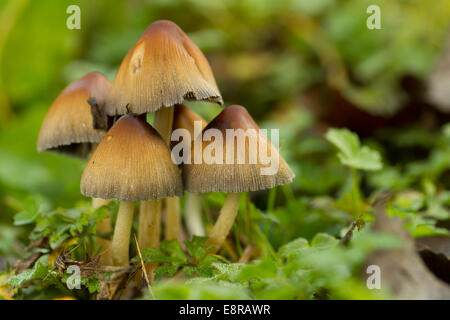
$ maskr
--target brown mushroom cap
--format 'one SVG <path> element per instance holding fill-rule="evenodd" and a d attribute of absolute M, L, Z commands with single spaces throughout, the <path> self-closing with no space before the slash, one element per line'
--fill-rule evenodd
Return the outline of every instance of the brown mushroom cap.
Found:
<path fill-rule="evenodd" d="M 92 143 L 98 143 L 107 132 L 103 130 L 94 129 L 91 108 L 87 101 L 94 96 L 99 106 L 103 106 L 107 95 L 111 87 L 110 81 L 103 75 L 97 72 L 92 72 L 73 82 L 65 88 L 52 104 L 43 121 L 39 134 L 37 148 L 38 152 L 48 151 L 67 154 L 72 156 L 85 157 L 90 153 Z"/>
<path fill-rule="evenodd" d="M 203 100 L 222 104 L 222 98 L 207 60 L 200 50 L 176 24 L 170 21 L 161 20 L 155 22 L 149 26 L 131 50 L 126 55 L 115 77 L 112 90 L 106 104 L 106 111 L 108 115 L 119 115 L 129 113 L 139 114 L 156 111 L 162 107 L 169 107 L 181 103 L 185 100 Z"/>
<path fill-rule="evenodd" d="M 206 128 L 207 123 L 200 115 L 193 111 L 183 105 L 176 105 L 174 111 L 173 130 L 180 129 L 187 129 L 192 135 L 194 132 L 194 122 L 199 120 L 202 124 L 202 129 Z"/>
<path fill-rule="evenodd" d="M 84 195 L 96 198 L 109 199 L 115 198 L 121 201 L 134 201 L 153 200 L 175 196 L 181 196 L 183 192 L 182 182 L 178 167 L 172 162 L 170 150 L 156 131 L 141 117 L 127 115 L 120 118 L 108 132 L 98 145 L 84 170 L 81 181 L 81 191 Z"/>
<path fill-rule="evenodd" d="M 245 108 L 237 105 L 233 105 L 226 108 L 204 128 L 202 135 L 209 129 L 217 129 L 223 134 L 223 164 L 207 164 L 204 159 L 201 164 L 194 164 L 194 155 L 195 149 L 192 145 L 191 164 L 183 164 L 183 177 L 186 190 L 199 193 L 224 191 L 222 192 L 242 192 L 263 190 L 290 183 L 295 176 L 285 161 L 265 135 L 259 133 L 259 128 Z M 256 149 L 258 153 L 257 161 L 254 165 L 250 163 L 250 150 L 249 143 L 250 139 L 246 139 L 245 148 L 245 164 L 237 164 L 237 144 L 234 145 L 234 164 L 226 164 L 226 130 L 228 129 L 255 129 L 255 138 L 258 145 Z M 262 142 L 268 148 L 267 156 L 274 154 L 274 157 L 278 157 L 278 171 L 272 175 L 261 175 L 261 169 L 270 167 L 270 164 L 264 164 L 260 161 L 259 152 L 259 146 Z M 210 141 L 202 141 L 202 153 L 209 144 L 214 143 Z M 197 139 L 202 139 L 200 135 Z"/>

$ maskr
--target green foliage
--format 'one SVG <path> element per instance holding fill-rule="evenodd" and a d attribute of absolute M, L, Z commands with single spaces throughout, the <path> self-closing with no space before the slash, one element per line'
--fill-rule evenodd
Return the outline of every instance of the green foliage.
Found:
<path fill-rule="evenodd" d="M 36 225 L 28 238 L 32 241 L 42 238 L 48 238 L 50 246 L 53 250 L 69 238 L 75 237 L 80 238 L 84 241 L 90 241 L 89 237 L 95 235 L 96 227 L 97 222 L 101 221 L 109 215 L 110 207 L 102 207 L 96 210 L 92 210 L 91 206 L 83 203 L 78 207 L 70 209 L 65 209 L 59 208 L 55 210 L 46 211 L 42 210 L 42 201 L 38 199 L 28 198 L 24 204 L 24 210 L 18 213 L 14 217 L 14 224 L 19 226 L 29 224 Z"/>
<path fill-rule="evenodd" d="M 7 0 L 0 4 L 0 62 L 0 271 L 9 269 L 16 259 L 39 253 L 44 254 L 30 269 L 9 278 L 9 285 L 19 289 L 15 298 L 47 299 L 63 295 L 86 299 L 99 291 L 100 281 L 94 277 L 82 278 L 82 292 L 68 291 L 65 284 L 68 275 L 57 272 L 52 263 L 56 253 L 70 252 L 70 257 L 79 261 L 98 254 L 95 225 L 109 213 L 115 218 L 117 202 L 95 211 L 80 194 L 79 183 L 85 161 L 50 153 L 37 154 L 36 142 L 43 117 L 54 99 L 68 83 L 91 71 L 102 71 L 111 81 L 124 56 L 150 23 L 158 19 L 170 19 L 180 25 L 207 56 L 226 104 L 237 103 L 245 106 L 261 128 L 280 128 L 280 153 L 297 175 L 291 185 L 276 188 L 268 192 L 249 193 L 243 196 L 230 238 L 231 248 L 216 255 L 206 255 L 205 238 L 195 237 L 181 245 L 175 241 L 163 241 L 159 249 L 142 249 L 144 261 L 158 263 L 153 288 L 157 299 L 370 299 L 387 298 L 367 289 L 360 279 L 360 268 L 365 257 L 376 249 L 398 247 L 398 239 L 369 232 L 373 209 L 370 202 L 382 191 L 392 191 L 395 198 L 386 207 L 388 215 L 401 218 L 411 236 L 447 235 L 450 216 L 450 123 L 439 126 L 442 120 L 408 124 L 404 127 L 381 128 L 379 132 L 361 137 L 346 129 L 329 129 L 321 115 L 348 105 L 379 115 L 393 115 L 410 101 L 420 105 L 412 91 L 403 87 L 404 80 L 410 78 L 425 84 L 444 44 L 450 13 L 450 2 L 446 0 L 371 1 L 367 0 L 292 0 L 216 1 L 190 0 L 137 2 L 100 0 L 78 0 L 82 14 L 82 30 L 67 30 L 66 25 L 66 8 L 73 0 Z M 202 217 L 207 231 L 214 222 L 225 198 L 223 193 L 202 195 Z M 366 9 L 369 4 L 379 4 L 382 14 L 382 30 L 370 30 L 365 27 Z M 188 106 L 209 121 L 220 112 L 221 106 L 189 102 Z M 355 220 L 362 229 L 355 232 L 348 248 L 337 243 Z M 236 263 L 248 245 L 255 247 L 254 260 L 246 264 Z M 46 238 L 50 247 L 25 249 L 31 242 Z M 433 106 L 425 105 L 428 114 Z M 141 263 L 136 256 L 132 263 Z"/>
<path fill-rule="evenodd" d="M 146 248 L 142 250 L 142 258 L 145 263 L 159 263 L 159 264 L 155 271 L 155 277 L 160 278 L 166 275 L 170 277 L 174 276 L 178 271 L 182 272 L 188 277 L 195 275 L 205 277 L 209 277 L 213 275 L 214 271 L 212 264 L 221 260 L 220 257 L 212 255 L 207 255 L 207 253 L 212 247 L 204 245 L 207 238 L 194 236 L 193 241 L 185 241 L 186 251 L 186 254 L 182 249 L 178 240 L 162 241 L 159 249 L 153 248 Z M 140 259 L 138 255 L 130 261 L 134 263 L 139 263 Z"/>
<path fill-rule="evenodd" d="M 214 276 L 206 278 L 194 278 L 183 284 L 175 281 L 163 281 L 154 286 L 154 290 L 156 299 L 271 299 L 306 299 L 323 298 L 348 299 L 389 298 L 369 290 L 357 280 L 358 267 L 363 261 L 367 254 L 375 249 L 388 248 L 398 248 L 402 247 L 402 242 L 395 237 L 388 235 L 371 233 L 366 231 L 356 236 L 349 248 L 339 245 L 337 239 L 327 234 L 319 233 L 309 242 L 301 237 L 281 246 L 276 255 L 276 259 L 268 257 L 248 264 L 233 264 L 218 262 L 212 264 L 215 269 Z M 233 290 L 240 291 L 233 294 Z"/>
<path fill-rule="evenodd" d="M 44 256 L 35 263 L 32 269 L 25 270 L 25 271 L 15 276 L 10 277 L 8 281 L 10 285 L 14 288 L 18 288 L 22 285 L 31 280 L 44 279 L 48 274 L 50 267 L 43 261 L 49 256 Z"/>
<path fill-rule="evenodd" d="M 329 129 L 326 135 L 326 139 L 336 146 L 339 151 L 338 156 L 341 162 L 345 165 L 355 169 L 368 170 L 378 170 L 382 168 L 382 164 L 380 155 L 377 151 L 373 150 L 366 146 L 361 146 L 358 136 L 346 129 Z"/>

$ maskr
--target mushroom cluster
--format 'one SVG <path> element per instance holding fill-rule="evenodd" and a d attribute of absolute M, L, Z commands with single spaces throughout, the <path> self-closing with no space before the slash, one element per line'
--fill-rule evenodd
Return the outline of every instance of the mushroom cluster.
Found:
<path fill-rule="evenodd" d="M 69 85 L 57 98 L 49 110 L 43 122 L 38 142 L 38 151 L 52 151 L 89 158 L 81 179 L 81 193 L 94 199 L 93 206 L 98 207 L 113 199 L 119 200 L 120 204 L 111 242 L 103 242 L 104 248 L 102 262 L 118 266 L 128 266 L 130 239 L 136 202 L 139 206 L 138 241 L 140 248 L 158 247 L 161 236 L 161 213 L 165 211 L 165 221 L 164 239 L 181 239 L 180 197 L 186 189 L 185 214 L 186 225 L 189 235 L 206 235 L 202 222 L 198 194 L 209 192 L 228 192 L 227 197 L 216 223 L 209 233 L 207 244 L 214 247 L 213 253 L 220 249 L 230 230 L 237 214 L 240 200 L 243 192 L 269 189 L 292 181 L 294 174 L 265 135 L 260 133 L 258 127 L 244 107 L 234 105 L 226 108 L 208 124 L 198 114 L 181 104 L 186 101 L 203 101 L 223 105 L 223 101 L 210 66 L 202 52 L 177 25 L 169 21 L 157 21 L 150 25 L 123 59 L 112 84 L 100 73 L 91 73 Z M 184 157 L 194 160 L 196 150 L 202 153 L 214 142 L 204 138 L 211 129 L 221 133 L 226 137 L 226 130 L 233 130 L 245 136 L 235 138 L 252 139 L 272 156 L 276 156 L 279 168 L 275 174 L 262 175 L 260 170 L 268 165 L 260 161 L 245 163 L 225 161 L 229 138 L 223 139 L 223 162 L 212 161 L 177 163 L 173 160 L 171 138 L 173 130 L 183 129 L 190 133 L 191 140 L 183 140 L 184 150 L 195 150 Z M 242 153 L 249 160 L 255 151 L 247 142 L 244 150 L 233 150 L 234 157 Z M 111 222 L 107 219 L 97 227 L 99 235 L 111 233 Z M 153 127 L 147 121 L 147 113 L 154 113 Z M 196 136 L 195 123 L 200 123 L 200 133 Z M 251 129 L 250 134 L 241 132 Z"/>

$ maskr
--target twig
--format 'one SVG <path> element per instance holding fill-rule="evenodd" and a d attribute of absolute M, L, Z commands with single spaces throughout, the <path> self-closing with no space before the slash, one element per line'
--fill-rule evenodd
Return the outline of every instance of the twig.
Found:
<path fill-rule="evenodd" d="M 342 246 L 347 246 L 349 243 L 352 237 L 355 227 L 357 227 L 359 219 L 358 219 L 354 221 L 353 221 L 351 226 L 350 228 L 344 236 L 340 241 L 339 244 L 344 245 Z"/>
<path fill-rule="evenodd" d="M 253 253 L 253 247 L 252 245 L 248 245 L 244 250 L 242 255 L 238 261 L 238 263 L 247 263 L 250 259 Z"/>
<path fill-rule="evenodd" d="M 145 266 L 138 242 L 135 234 L 134 233 L 134 238 L 136 243 L 137 251 L 140 259 L 142 271 L 143 272 L 145 281 L 153 299 L 155 299 L 154 293 L 150 284 Z"/>

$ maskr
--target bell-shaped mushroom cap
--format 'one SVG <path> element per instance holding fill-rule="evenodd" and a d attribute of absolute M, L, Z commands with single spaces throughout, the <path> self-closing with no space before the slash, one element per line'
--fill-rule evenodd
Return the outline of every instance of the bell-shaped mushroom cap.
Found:
<path fill-rule="evenodd" d="M 259 131 L 259 128 L 245 108 L 241 106 L 233 105 L 225 109 L 205 127 L 201 136 L 197 137 L 191 149 L 191 164 L 183 164 L 183 177 L 186 190 L 199 193 L 210 192 L 242 192 L 263 190 L 290 183 L 295 176 L 285 161 L 265 135 Z M 213 146 L 216 141 L 217 137 L 206 140 L 204 135 L 211 129 L 216 129 L 215 133 L 220 133 L 223 142 L 215 144 L 218 148 L 222 148 L 223 152 L 222 157 Z M 202 160 L 200 164 L 195 164 L 195 143 L 201 143 Z M 227 145 L 232 146 L 234 150 L 227 150 Z M 216 162 L 221 160 L 222 164 Z M 210 151 L 205 152 L 206 148 Z"/>
<path fill-rule="evenodd" d="M 149 26 L 131 50 L 126 55 L 116 75 L 111 92 L 106 104 L 106 111 L 108 115 L 120 115 L 130 113 L 139 114 L 153 112 L 163 107 L 169 107 L 181 103 L 185 100 L 204 100 L 222 104 L 222 98 L 207 60 L 201 51 L 175 23 L 163 20 L 155 22 Z"/>
<path fill-rule="evenodd" d="M 73 82 L 65 88 L 52 104 L 43 121 L 39 134 L 37 148 L 39 152 L 48 151 L 67 154 L 84 158 L 90 153 L 92 144 L 100 141 L 107 131 L 94 128 L 93 118 L 88 99 L 95 98 L 98 105 L 102 108 L 107 95 L 111 87 L 110 81 L 100 73 L 96 72 L 92 72 Z"/>
<path fill-rule="evenodd" d="M 98 145 L 84 170 L 81 181 L 81 191 L 84 195 L 96 198 L 109 199 L 115 198 L 121 201 L 133 201 L 154 200 L 177 195 L 181 196 L 183 192 L 182 180 L 177 166 L 172 162 L 170 150 L 154 128 L 142 118 L 131 115 L 127 115 L 120 118 L 108 132 Z"/>

